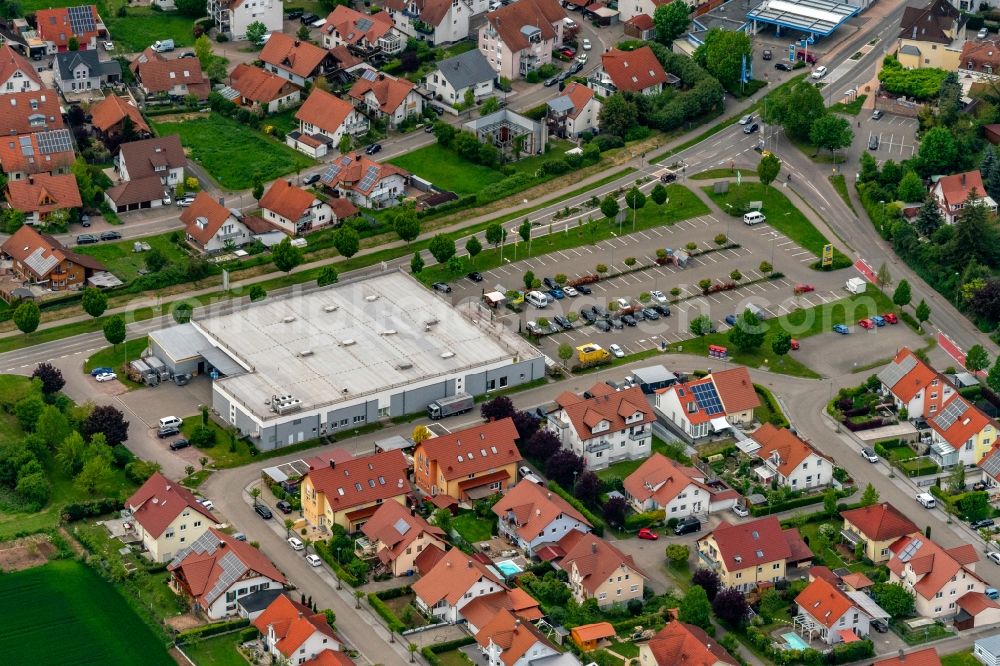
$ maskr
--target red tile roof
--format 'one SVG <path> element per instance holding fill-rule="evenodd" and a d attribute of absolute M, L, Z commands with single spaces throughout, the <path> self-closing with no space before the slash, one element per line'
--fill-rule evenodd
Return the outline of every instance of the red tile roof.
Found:
<path fill-rule="evenodd" d="M 322 30 L 327 34 L 332 34 L 336 31 L 341 41 L 354 45 L 367 41 L 370 44 L 374 44 L 380 38 L 390 32 L 393 27 L 393 20 L 387 12 L 379 11 L 374 14 L 362 13 L 344 5 L 338 5 L 328 16 Z M 359 24 L 363 19 L 367 28 L 363 29 L 359 28 Z"/>
<path fill-rule="evenodd" d="M 32 225 L 23 225 L 0 246 L 0 253 L 18 262 L 38 281 L 47 280 L 49 275 L 67 259 L 90 270 L 99 271 L 106 270 L 105 266 L 92 257 L 68 250 L 54 237 L 39 232 Z"/>
<path fill-rule="evenodd" d="M 603 436 L 633 427 L 645 425 L 654 422 L 656 418 L 652 408 L 639 387 L 635 386 L 621 391 L 612 390 L 603 394 L 594 394 L 594 389 L 590 390 L 594 397 L 562 406 L 569 420 L 580 439 L 585 441 L 597 436 Z M 637 413 L 641 415 L 639 419 L 626 421 Z M 607 428 L 598 428 L 599 424 L 607 422 Z"/>
<path fill-rule="evenodd" d="M 314 88 L 307 99 L 295 114 L 295 118 L 301 121 L 315 126 L 330 134 L 334 134 L 338 130 L 354 109 L 351 103 L 321 89 Z"/>
<path fill-rule="evenodd" d="M 335 513 L 381 500 L 387 500 L 405 495 L 410 489 L 408 481 L 409 465 L 402 451 L 395 450 L 356 458 L 329 466 L 310 470 L 307 475 L 311 480 L 317 492 L 324 493 L 328 504 Z"/>
<path fill-rule="evenodd" d="M 573 105 L 574 110 L 569 116 L 576 119 L 583 111 L 588 103 L 594 98 L 595 92 L 584 84 L 576 82 L 572 82 L 564 89 L 563 94 L 569 98 Z"/>
<path fill-rule="evenodd" d="M 294 84 L 283 78 L 259 68 L 241 62 L 229 75 L 229 85 L 245 99 L 265 105 L 275 100 L 286 96 L 298 89 Z"/>
<path fill-rule="evenodd" d="M 539 602 L 522 589 L 516 587 L 512 589 L 476 597 L 462 608 L 462 616 L 472 625 L 478 628 L 485 626 L 489 620 L 502 610 L 509 611 L 525 622 L 535 622 L 543 617 Z"/>
<path fill-rule="evenodd" d="M 616 635 L 616 631 L 612 625 L 608 622 L 599 622 L 595 623 L 577 626 L 572 629 L 571 633 L 576 641 L 581 642 L 590 642 L 613 637 Z"/>
<path fill-rule="evenodd" d="M 362 533 L 374 542 L 379 542 L 383 545 L 378 554 L 384 562 L 395 560 L 416 540 L 425 534 L 435 537 L 442 547 L 446 546 L 444 531 L 439 527 L 431 525 L 421 517 L 397 502 L 391 501 L 382 503 L 362 528 Z"/>
<path fill-rule="evenodd" d="M 331 208 L 338 221 L 343 220 L 358 214 L 359 210 L 351 201 L 346 198 L 337 196 L 331 198 L 326 202 Z"/>
<path fill-rule="evenodd" d="M 136 132 L 150 134 L 150 128 L 135 105 L 130 101 L 116 95 L 110 95 L 91 107 L 92 125 L 99 130 L 106 133 L 121 124 L 126 116 L 131 118 Z"/>
<path fill-rule="evenodd" d="M 602 54 L 602 67 L 616 87 L 622 91 L 640 92 L 652 86 L 665 84 L 669 78 L 650 47 L 644 46 L 633 51 L 622 51 L 618 49 L 612 49 Z"/>
<path fill-rule="evenodd" d="M 930 385 L 932 381 L 939 378 L 938 374 L 918 357 L 908 348 L 904 347 L 896 355 L 892 362 L 896 367 L 904 362 L 909 363 L 908 359 L 912 358 L 915 365 L 897 381 L 893 385 L 888 387 L 895 397 L 906 404 L 918 393 Z"/>
<path fill-rule="evenodd" d="M 556 649 L 531 623 L 519 622 L 515 616 L 506 610 L 502 610 L 476 634 L 476 642 L 485 649 L 492 643 L 501 649 L 500 660 L 507 666 L 512 666 L 520 660 L 536 643 L 540 643 L 557 653 Z"/>
<path fill-rule="evenodd" d="M 673 620 L 653 636 L 648 645 L 657 666 L 715 666 L 721 663 L 738 666 L 737 660 L 724 648 L 699 627 Z"/>
<path fill-rule="evenodd" d="M 62 117 L 57 94 L 47 88 L 39 91 L 5 94 L 0 97 L 0 135 L 16 135 L 61 128 L 65 127 Z"/>
<path fill-rule="evenodd" d="M 9 174 L 19 172 L 30 174 L 45 173 L 70 167 L 74 161 L 75 157 L 68 130 L 61 129 L 19 136 L 0 137 L 0 162 L 4 172 Z M 64 140 L 68 150 L 44 153 L 41 146 L 47 146 L 52 139 Z"/>
<path fill-rule="evenodd" d="M 291 658 L 308 639 L 318 632 L 327 639 L 332 649 L 339 649 L 341 642 L 328 623 L 324 614 L 313 613 L 309 607 L 294 601 L 283 594 L 275 598 L 271 603 L 252 623 L 266 637 L 271 627 L 277 639 L 275 646 L 286 658 Z"/>
<path fill-rule="evenodd" d="M 392 77 L 379 72 L 374 81 L 363 77 L 358 79 L 350 89 L 349 96 L 360 101 L 365 101 L 369 93 L 374 96 L 382 113 L 389 115 L 395 114 L 401 104 L 403 104 L 409 94 L 416 89 L 415 85 L 407 80 Z"/>
<path fill-rule="evenodd" d="M 751 436 L 762 447 L 755 453 L 759 458 L 771 461 L 776 467 L 781 475 L 787 477 L 794 472 L 797 467 L 811 455 L 824 456 L 799 438 L 787 428 L 778 428 L 768 422 L 756 430 Z"/>
<path fill-rule="evenodd" d="M 636 564 L 632 556 L 624 553 L 608 542 L 591 533 L 583 538 L 579 538 L 558 564 L 561 569 L 570 573 L 575 568 L 581 578 L 581 585 L 591 595 L 595 594 L 598 588 L 610 578 L 614 572 L 621 570 L 630 570 L 645 580 L 646 576 Z"/>
<path fill-rule="evenodd" d="M 343 652 L 328 649 L 320 652 L 313 658 L 302 663 L 301 666 L 355 666 L 353 661 Z"/>
<path fill-rule="evenodd" d="M 430 607 L 443 600 L 453 607 L 475 583 L 481 580 L 495 584 L 497 592 L 507 589 L 500 579 L 475 558 L 467 555 L 457 548 L 451 548 L 433 567 L 412 585 L 412 591 Z"/>
<path fill-rule="evenodd" d="M 452 0 L 413 0 L 413 4 L 416 8 L 421 21 L 433 26 L 439 26 L 441 22 L 447 15 L 449 10 L 452 6 Z M 388 8 L 398 11 L 403 11 L 408 9 L 410 5 L 410 0 L 386 0 L 383 4 Z"/>
<path fill-rule="evenodd" d="M 694 468 L 682 466 L 659 453 L 654 453 L 624 480 L 624 488 L 630 496 L 642 502 L 652 498 L 660 507 L 665 506 L 688 487 L 693 485 L 709 494 L 709 488 L 703 484 L 704 474 Z"/>
<path fill-rule="evenodd" d="M 991 74 L 1000 70 L 1000 43 L 996 40 L 975 40 L 969 39 L 963 45 L 959 61 L 959 68 L 964 71 L 972 70 Z M 980 189 L 980 194 L 984 193 Z"/>
<path fill-rule="evenodd" d="M 125 507 L 130 509 L 136 522 L 148 533 L 155 538 L 159 538 L 172 521 L 186 509 L 190 508 L 205 516 L 214 523 L 219 522 L 206 507 L 200 504 L 191 492 L 179 484 L 171 481 L 159 472 L 155 472 L 125 503 Z"/>
<path fill-rule="evenodd" d="M 879 504 L 843 511 L 840 515 L 846 521 L 858 528 L 862 534 L 870 540 L 877 541 L 885 541 L 920 532 L 918 527 L 887 501 Z"/>
<path fill-rule="evenodd" d="M 289 182 L 279 178 L 271 186 L 260 200 L 259 205 L 261 209 L 273 211 L 282 217 L 294 222 L 300 219 L 312 205 L 316 198 L 312 193 L 293 185 Z"/>
<path fill-rule="evenodd" d="M 794 599 L 796 603 L 817 622 L 827 628 L 833 627 L 843 615 L 853 607 L 853 602 L 839 589 L 823 578 L 816 578 Z"/>
<path fill-rule="evenodd" d="M 974 405 L 964 399 L 956 391 L 937 414 L 929 419 L 929 424 L 941 437 L 957 450 L 961 449 L 966 443 L 971 438 L 991 424 L 991 419 Z M 942 415 L 953 405 L 957 408 L 964 407 L 964 411 L 947 429 L 941 426 Z"/>
<path fill-rule="evenodd" d="M 639 30 L 644 31 L 655 29 L 655 24 L 652 18 L 647 14 L 639 14 L 626 21 L 625 24 L 633 26 Z"/>
<path fill-rule="evenodd" d="M 712 419 L 760 407 L 760 401 L 755 391 L 748 370 L 741 366 L 727 370 L 713 373 L 701 379 L 671 386 L 657 391 L 658 393 L 675 392 L 679 403 L 685 411 L 685 417 L 693 424 L 705 423 Z M 713 383 L 724 410 L 724 414 L 708 414 L 692 392 L 691 387 Z M 695 410 L 690 411 L 689 404 Z"/>
<path fill-rule="evenodd" d="M 872 666 L 941 666 L 941 661 L 935 648 L 930 647 L 908 653 L 901 657 L 895 656 L 875 661 Z"/>
<path fill-rule="evenodd" d="M 308 78 L 314 75 L 315 71 L 329 54 L 328 51 L 307 41 L 302 41 L 293 36 L 278 32 L 274 32 L 265 45 L 260 54 L 260 61 L 293 73 L 303 78 Z"/>
<path fill-rule="evenodd" d="M 441 436 L 428 439 L 418 444 L 414 452 L 415 459 L 419 460 L 422 454 L 432 463 L 436 462 L 440 472 L 448 481 L 492 470 L 521 462 L 522 457 L 515 443 L 518 436 L 512 417 L 474 426 Z"/>
<path fill-rule="evenodd" d="M 55 210 L 78 208 L 83 206 L 76 179 L 72 174 L 54 175 L 40 173 L 21 180 L 9 181 L 7 185 L 7 202 L 11 207 L 24 212 L 44 215 Z"/>
<path fill-rule="evenodd" d="M 981 592 L 968 592 L 957 600 L 957 602 L 960 608 L 971 615 L 975 616 L 988 609 L 1000 609 L 1000 605 Z"/>
<path fill-rule="evenodd" d="M 587 526 L 592 527 L 586 518 L 561 497 L 537 484 L 522 480 L 494 505 L 493 512 L 502 518 L 511 513 L 517 526 L 516 531 L 524 540 L 532 540 L 551 523 L 561 515 L 565 515 Z"/>
<path fill-rule="evenodd" d="M 76 36 L 82 50 L 86 48 L 89 41 L 99 35 L 99 30 L 75 32 L 69 17 L 69 8 L 64 7 L 49 9 L 41 9 L 36 12 L 36 21 L 38 34 L 41 39 L 55 44 L 60 50 L 64 50 L 68 45 L 70 37 Z M 98 23 L 104 25 L 95 5 L 84 5 L 80 7 L 90 8 L 93 15 L 95 29 Z"/>
<path fill-rule="evenodd" d="M 828 567 L 821 565 L 813 565 L 808 569 L 808 574 L 810 581 L 817 578 L 821 578 L 832 584 L 837 585 L 840 581 L 839 577 L 835 574 Z"/>
<path fill-rule="evenodd" d="M 8 45 L 6 44 L 0 46 L 0 82 L 7 82 L 19 71 L 25 79 L 29 79 L 40 87 L 45 87 L 36 71 L 29 61 L 19 53 Z"/>
<path fill-rule="evenodd" d="M 842 582 L 846 585 L 855 590 L 861 590 L 871 586 L 875 583 L 862 572 L 848 574 L 842 577 Z M 815 569 L 815 566 L 810 569 L 811 570 Z"/>
<path fill-rule="evenodd" d="M 788 560 L 792 555 L 792 550 L 784 536 L 777 517 L 770 516 L 749 522 L 732 524 L 723 520 L 713 532 L 700 540 L 713 537 L 719 549 L 719 556 L 727 571 L 734 571 L 773 562 Z"/>
<path fill-rule="evenodd" d="M 946 204 L 950 207 L 965 203 L 974 190 L 979 198 L 987 195 L 980 171 L 974 170 L 962 173 L 944 176 L 939 179 L 936 186 L 940 188 Z"/>
<path fill-rule="evenodd" d="M 952 577 L 964 569 L 967 575 L 978 579 L 972 571 L 963 567 L 956 559 L 934 542 L 919 534 L 901 537 L 890 546 L 890 559 L 887 565 L 890 571 L 900 577 L 909 566 L 917 577 L 917 581 L 913 586 L 913 590 L 925 599 L 932 599 Z M 909 553 L 905 562 L 899 556 L 905 552 Z"/>
<path fill-rule="evenodd" d="M 947 554 L 955 559 L 959 564 L 964 565 L 974 564 L 979 561 L 978 553 L 975 547 L 971 544 L 966 543 L 952 548 L 946 549 Z"/>
<path fill-rule="evenodd" d="M 414 566 L 419 574 L 425 575 L 433 569 L 436 565 L 445 555 L 445 550 L 435 546 L 430 546 L 422 551 L 414 560 Z"/>
<path fill-rule="evenodd" d="M 218 231 L 226 221 L 233 217 L 232 212 L 216 200 L 212 195 L 205 191 L 201 191 L 196 196 L 193 203 L 180 214 L 180 221 L 185 224 L 187 234 L 204 247 L 208 242 Z"/>
<path fill-rule="evenodd" d="M 366 196 L 376 188 L 382 180 L 393 175 L 409 176 L 409 172 L 389 163 L 381 163 L 371 159 L 365 155 L 359 153 L 352 155 L 346 155 L 335 159 L 334 163 L 341 167 L 333 178 L 329 179 L 325 177 L 320 180 L 329 188 L 340 188 L 357 192 Z M 373 169 L 378 175 L 370 181 L 371 185 L 365 189 L 360 188 L 360 183 Z"/>
<path fill-rule="evenodd" d="M 528 36 L 521 30 L 525 28 L 537 28 L 541 34 L 541 39 L 545 41 L 554 40 L 557 34 L 552 25 L 566 18 L 566 13 L 556 0 L 519 0 L 519 1 L 487 13 L 486 20 L 508 48 L 515 53 L 530 47 Z"/>
<path fill-rule="evenodd" d="M 192 94 L 202 100 L 206 99 L 211 91 L 211 85 L 207 76 L 202 73 L 199 61 L 195 58 L 178 58 L 171 60 L 151 60 L 139 64 L 137 68 L 137 74 L 143 88 L 152 93 L 168 92 L 175 86 L 183 84 L 187 86 L 188 94 Z"/>
<path fill-rule="evenodd" d="M 337 67 L 343 70 L 348 71 L 360 65 L 364 64 L 364 60 L 357 56 L 351 53 L 347 46 L 342 44 L 331 48 L 329 52 L 333 59 Z"/>

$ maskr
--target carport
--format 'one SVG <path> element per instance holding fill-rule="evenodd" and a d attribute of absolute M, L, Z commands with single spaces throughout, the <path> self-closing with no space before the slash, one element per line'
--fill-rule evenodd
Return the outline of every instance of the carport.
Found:
<path fill-rule="evenodd" d="M 860 7 L 830 0 L 766 0 L 746 13 L 747 19 L 751 22 L 753 35 L 758 33 L 758 23 L 774 25 L 779 36 L 783 28 L 802 32 L 814 37 L 828 37 L 848 20 L 860 12 Z"/>

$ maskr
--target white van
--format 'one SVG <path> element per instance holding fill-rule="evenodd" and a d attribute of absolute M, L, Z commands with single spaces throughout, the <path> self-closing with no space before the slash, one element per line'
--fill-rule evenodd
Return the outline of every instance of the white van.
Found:
<path fill-rule="evenodd" d="M 531 291 L 525 296 L 525 300 L 532 305 L 538 308 L 545 308 L 549 303 L 547 295 L 539 291 Z"/>
<path fill-rule="evenodd" d="M 936 507 L 936 499 L 931 495 L 927 493 L 920 493 L 916 495 L 916 499 L 924 508 L 928 509 L 932 509 Z"/>
<path fill-rule="evenodd" d="M 159 419 L 158 425 L 160 429 L 163 429 L 173 427 L 180 428 L 182 424 L 182 420 L 175 416 L 169 416 Z"/>
<path fill-rule="evenodd" d="M 766 217 L 758 211 L 754 211 L 744 214 L 743 220 L 746 225 L 751 226 L 766 221 Z"/>

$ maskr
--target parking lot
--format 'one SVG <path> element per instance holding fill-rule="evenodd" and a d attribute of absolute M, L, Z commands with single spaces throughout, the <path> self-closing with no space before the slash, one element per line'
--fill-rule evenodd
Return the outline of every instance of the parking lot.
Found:
<path fill-rule="evenodd" d="M 861 127 L 855 127 L 856 137 L 852 152 L 857 152 L 857 157 L 867 149 L 872 136 L 878 136 L 879 144 L 877 150 L 869 150 L 880 165 L 890 159 L 899 162 L 911 158 L 917 149 L 918 143 L 915 137 L 919 122 L 914 118 L 894 115 L 886 113 L 878 120 L 871 119 L 871 113 L 863 112 L 858 116 Z"/>

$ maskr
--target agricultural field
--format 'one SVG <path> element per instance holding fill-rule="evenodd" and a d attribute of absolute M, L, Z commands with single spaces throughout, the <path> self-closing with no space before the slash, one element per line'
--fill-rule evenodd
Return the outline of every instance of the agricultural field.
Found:
<path fill-rule="evenodd" d="M 118 592 L 84 564 L 68 560 L 58 560 L 43 566 L 0 576 L 0 613 L 5 619 L 0 634 L 4 646 L 5 664 L 50 663 L 131 666 L 171 666 L 174 662 L 154 634 L 133 612 Z"/>

